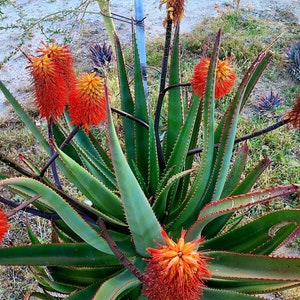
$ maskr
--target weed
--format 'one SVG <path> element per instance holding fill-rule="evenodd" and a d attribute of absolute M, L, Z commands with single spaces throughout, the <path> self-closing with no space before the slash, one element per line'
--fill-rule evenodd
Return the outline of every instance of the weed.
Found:
<path fill-rule="evenodd" d="M 281 97 L 277 94 L 275 95 L 272 90 L 268 96 L 261 96 L 257 102 L 253 105 L 254 109 L 260 112 L 273 111 L 275 111 L 282 103 L 283 102 Z"/>

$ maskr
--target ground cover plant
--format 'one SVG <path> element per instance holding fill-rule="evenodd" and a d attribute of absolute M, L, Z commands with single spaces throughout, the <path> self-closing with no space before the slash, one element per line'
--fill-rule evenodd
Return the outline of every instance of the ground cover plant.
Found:
<path fill-rule="evenodd" d="M 273 57 L 270 45 L 261 50 L 245 70 L 245 75 L 238 80 L 232 62 L 227 56 L 220 60 L 222 32 L 217 30 L 205 57 L 199 58 L 187 82 L 180 81 L 180 34 L 178 25 L 184 10 L 184 2 L 162 1 L 167 7 L 165 23 L 166 35 L 158 88 L 153 102 L 145 84 L 135 32 L 133 36 L 134 72 L 131 84 L 118 37 L 114 34 L 112 42 L 116 56 L 119 86 L 109 85 L 110 75 L 99 59 L 99 73 L 83 74 L 76 78 L 72 65 L 72 54 L 68 47 L 53 42 L 40 45 L 36 53 L 29 56 L 28 68 L 33 78 L 34 95 L 41 115 L 46 119 L 48 139 L 32 121 L 5 86 L 1 83 L 1 89 L 21 119 L 50 158 L 43 166 L 22 156 L 26 169 L 13 159 L 3 156 L 1 160 L 21 175 L 16 177 L 3 172 L 1 183 L 10 198 L 1 200 L 14 208 L 16 200 L 23 202 L 21 209 L 51 221 L 51 234 L 48 240 L 40 241 L 28 223 L 27 229 L 31 244 L 24 246 L 1 247 L 0 252 L 0 263 L 10 265 L 28 265 L 43 292 L 32 292 L 31 296 L 46 299 L 65 297 L 69 299 L 222 299 L 257 299 L 254 295 L 299 286 L 299 258 L 276 257 L 274 251 L 299 235 L 299 210 L 293 207 L 266 212 L 245 223 L 242 212 L 281 197 L 297 197 L 300 185 L 288 182 L 284 185 L 254 186 L 261 173 L 271 164 L 267 156 L 256 162 L 251 170 L 246 169 L 249 151 L 247 140 L 282 126 L 299 127 L 300 94 L 294 95 L 294 105 L 268 128 L 236 140 L 239 118 L 255 85 Z M 7 220 L 15 213 L 16 209 L 1 215 L 1 239 L 9 227 Z M 105 46 L 92 49 L 101 58 L 110 57 L 109 48 Z M 120 96 L 120 108 L 113 107 L 111 97 L 114 93 Z M 94 131 L 90 126 L 105 123 Z M 224 96 L 228 100 L 223 102 L 223 111 L 219 106 Z M 112 113 L 122 116 L 121 122 Z M 111 22 L 106 28 L 114 28 Z"/>

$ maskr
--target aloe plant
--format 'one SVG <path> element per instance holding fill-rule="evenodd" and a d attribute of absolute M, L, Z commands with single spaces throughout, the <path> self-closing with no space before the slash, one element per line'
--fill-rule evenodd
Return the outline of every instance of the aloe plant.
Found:
<path fill-rule="evenodd" d="M 180 83 L 179 46 L 179 29 L 177 25 L 173 35 L 173 48 L 169 43 L 174 20 L 174 11 L 169 10 L 166 27 L 166 44 L 164 60 L 162 64 L 162 79 L 157 103 L 149 106 L 144 91 L 138 48 L 134 38 L 133 46 L 135 78 L 133 88 L 130 87 L 120 41 L 115 34 L 115 49 L 119 82 L 121 109 L 112 108 L 109 103 L 109 93 L 104 79 L 104 95 L 107 107 L 106 128 L 108 149 L 84 126 L 76 123 L 75 130 L 67 110 L 62 118 L 53 124 L 53 130 L 56 153 L 48 165 L 55 159 L 60 172 L 92 205 L 77 199 L 77 195 L 60 189 L 35 166 L 29 171 L 1 155 L 1 159 L 21 173 L 17 178 L 1 174 L 0 186 L 32 202 L 31 212 L 50 219 L 52 224 L 50 242 L 41 243 L 28 224 L 27 230 L 32 244 L 0 248 L 0 265 L 28 265 L 44 293 L 34 292 L 30 295 L 42 299 L 57 299 L 52 292 L 63 294 L 69 299 L 189 299 L 258 299 L 255 295 L 300 286 L 300 275 L 299 258 L 277 257 L 273 254 L 276 249 L 300 233 L 300 209 L 294 209 L 273 211 L 240 226 L 232 216 L 244 209 L 279 197 L 299 193 L 300 186 L 296 184 L 271 187 L 261 190 L 252 190 L 254 183 L 271 162 L 265 157 L 249 174 L 244 174 L 244 168 L 248 158 L 247 142 L 238 149 L 234 147 L 239 115 L 256 83 L 273 56 L 268 49 L 258 55 L 243 77 L 223 117 L 217 123 L 215 116 L 215 90 L 217 83 L 218 56 L 222 31 L 218 32 L 208 65 L 204 96 L 193 92 L 188 106 L 181 92 L 181 87 L 191 85 Z M 4 85 L 0 82 L 2 92 L 45 151 L 49 152 L 49 144 L 40 131 Z M 116 132 L 112 111 L 122 114 L 123 136 Z M 166 125 L 160 127 L 161 107 L 163 101 L 167 101 Z M 196 165 L 195 153 L 201 153 L 200 162 Z M 168 261 L 166 252 L 175 260 Z M 7 200 L 6 204 L 13 204 L 13 200 Z M 161 140 L 162 132 L 166 138 Z M 167 68 L 169 54 L 171 58 Z M 191 281 L 185 282 L 185 276 Z"/>

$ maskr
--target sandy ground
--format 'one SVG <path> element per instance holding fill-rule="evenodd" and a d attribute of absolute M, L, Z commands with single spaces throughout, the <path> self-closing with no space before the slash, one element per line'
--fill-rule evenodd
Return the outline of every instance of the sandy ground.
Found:
<path fill-rule="evenodd" d="M 30 83 L 28 73 L 25 69 L 27 63 L 26 59 L 18 48 L 19 45 L 24 52 L 31 54 L 38 47 L 41 40 L 50 40 L 55 39 L 59 42 L 64 42 L 63 38 L 67 39 L 75 48 L 80 42 L 83 33 L 90 38 L 85 42 L 101 40 L 106 40 L 106 34 L 96 1 L 89 1 L 88 5 L 74 11 L 83 2 L 79 0 L 58 0 L 54 1 L 34 0 L 17 0 L 10 2 L 14 4 L 0 7 L 2 14 L 0 14 L 0 78 L 18 100 L 22 103 L 26 103 L 32 99 L 29 89 Z M 251 10 L 256 16 L 276 19 L 280 19 L 281 11 L 289 11 L 292 21 L 299 23 L 300 9 L 300 0 L 265 1 L 255 0 L 241 0 L 239 6 Z M 223 9 L 237 1 L 222 1 L 208 0 L 204 1 L 194 0 L 186 1 L 185 16 L 181 24 L 181 32 L 191 31 L 205 17 L 215 17 L 218 13 L 215 6 Z M 161 35 L 165 32 L 162 23 L 165 13 L 165 7 L 159 9 L 159 0 L 146 0 L 144 4 L 145 22 L 144 20 L 147 40 Z M 128 17 L 135 17 L 134 0 L 111 0 L 111 12 Z M 116 27 L 119 35 L 123 41 L 129 41 L 131 34 L 130 25 L 116 20 Z M 5 99 L 1 92 L 0 97 L 0 121 L 8 115 L 10 106 L 5 103 Z M 88 54 L 88 45 L 86 50 Z"/>

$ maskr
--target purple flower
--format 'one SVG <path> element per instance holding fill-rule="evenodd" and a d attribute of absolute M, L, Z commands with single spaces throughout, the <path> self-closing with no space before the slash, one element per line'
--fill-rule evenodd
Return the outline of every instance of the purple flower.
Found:
<path fill-rule="evenodd" d="M 95 69 L 100 68 L 100 69 L 106 66 L 111 62 L 112 54 L 112 50 L 111 45 L 108 45 L 104 42 L 103 46 L 101 47 L 100 43 L 97 43 L 90 47 L 90 50 L 92 54 L 91 57 L 95 65 Z"/>

